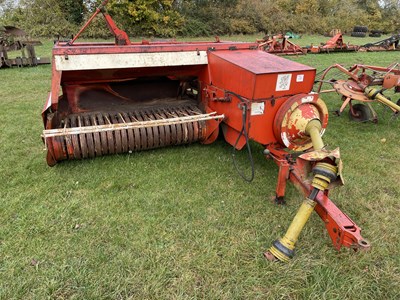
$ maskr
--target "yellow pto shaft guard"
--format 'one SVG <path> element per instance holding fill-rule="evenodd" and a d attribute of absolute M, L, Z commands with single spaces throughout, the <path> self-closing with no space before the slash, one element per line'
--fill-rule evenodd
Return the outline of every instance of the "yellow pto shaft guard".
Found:
<path fill-rule="evenodd" d="M 266 254 L 267 259 L 272 260 L 277 259 L 284 262 L 288 262 L 294 255 L 295 245 L 301 232 L 311 215 L 316 205 L 315 198 L 319 191 L 326 189 L 331 181 L 336 179 L 338 170 L 337 166 L 327 162 L 318 162 L 313 169 L 314 176 L 311 185 L 313 189 L 308 197 L 304 200 L 294 218 L 283 238 L 274 241 L 272 246 Z M 305 131 L 311 138 L 314 150 L 321 150 L 324 146 L 324 144 L 320 134 L 321 124 L 319 120 L 313 118 L 307 125 Z"/>

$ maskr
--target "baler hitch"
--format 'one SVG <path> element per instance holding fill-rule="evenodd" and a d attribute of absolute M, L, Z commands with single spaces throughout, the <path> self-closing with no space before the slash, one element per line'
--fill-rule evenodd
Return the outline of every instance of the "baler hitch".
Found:
<path fill-rule="evenodd" d="M 342 183 L 341 178 L 342 163 L 338 149 L 331 151 L 327 150 L 321 137 L 322 125 L 324 115 L 315 114 L 315 108 L 325 111 L 326 107 L 322 104 L 299 103 L 298 99 L 293 99 L 291 109 L 285 112 L 285 106 L 278 114 L 278 120 L 284 120 L 284 124 L 291 124 L 291 142 L 288 146 L 296 147 L 299 140 L 303 139 L 303 141 L 311 140 L 313 150 L 301 155 L 296 159 L 281 148 L 270 145 L 266 150 L 267 157 L 272 157 L 280 168 L 276 197 L 278 202 L 283 203 L 286 183 L 289 178 L 302 192 L 306 198 L 303 202 L 283 238 L 274 241 L 272 245 L 264 255 L 269 260 L 278 260 L 286 262 L 293 258 L 296 243 L 301 232 L 315 208 L 324 221 L 334 244 L 336 248 L 340 249 L 342 245 L 357 249 L 365 249 L 369 247 L 369 243 L 361 237 L 360 230 L 351 219 L 338 210 L 328 197 L 329 188 Z M 281 136 L 287 133 L 285 127 L 279 129 L 280 122 L 276 122 L 276 131 L 281 130 Z M 313 174 L 311 179 L 306 176 L 311 173 Z M 279 119 L 279 113 L 284 114 Z M 322 202 L 321 196 L 325 198 Z"/>

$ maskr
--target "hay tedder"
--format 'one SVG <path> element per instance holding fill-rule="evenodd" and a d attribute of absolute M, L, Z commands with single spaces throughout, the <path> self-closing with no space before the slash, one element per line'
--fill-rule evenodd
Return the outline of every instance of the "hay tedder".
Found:
<path fill-rule="evenodd" d="M 268 259 L 286 261 L 293 257 L 295 244 L 302 229 L 314 209 L 323 220 L 335 247 L 338 251 L 342 246 L 357 249 L 368 249 L 369 243 L 362 238 L 360 228 L 329 199 L 329 189 L 341 183 L 341 163 L 339 149 L 328 150 L 321 139 L 328 122 L 328 112 L 324 102 L 312 91 L 316 69 L 260 51 L 256 43 L 224 42 L 131 42 L 126 33 L 119 29 L 104 9 L 105 0 L 92 17 L 72 41 L 56 43 L 53 50 L 52 80 L 51 91 L 43 109 L 42 115 L 45 129 L 42 136 L 47 148 L 47 162 L 51 167 L 63 160 L 90 158 L 111 154 L 137 151 L 196 142 L 207 144 L 215 141 L 221 128 L 226 141 L 238 150 L 246 147 L 251 155 L 250 139 L 264 146 L 264 155 L 274 160 L 279 167 L 278 184 L 276 190 L 276 201 L 282 203 L 284 199 L 286 182 L 292 181 L 304 195 L 305 199 L 284 237 L 275 241 L 265 255 Z M 103 14 L 108 25 L 115 37 L 115 43 L 77 43 L 76 38 L 99 12 Z"/>
<path fill-rule="evenodd" d="M 335 111 L 340 116 L 348 105 L 350 107 L 349 115 L 352 120 L 361 122 L 370 121 L 377 122 L 378 118 L 377 114 L 371 105 L 371 102 L 378 102 L 391 109 L 396 117 L 400 111 L 400 98 L 396 103 L 384 95 L 384 91 L 393 89 L 394 93 L 400 93 L 400 63 L 395 63 L 387 67 L 372 66 L 356 64 L 348 69 L 338 64 L 333 65 L 324 70 L 318 82 L 317 92 L 320 93 L 335 91 L 341 95 L 343 102 L 339 110 Z M 324 82 L 332 85 L 333 89 L 322 90 Z M 361 102 L 353 105 L 353 100 Z M 338 79 L 344 76 L 344 79 Z M 330 76 L 334 76 L 327 80 Z"/>

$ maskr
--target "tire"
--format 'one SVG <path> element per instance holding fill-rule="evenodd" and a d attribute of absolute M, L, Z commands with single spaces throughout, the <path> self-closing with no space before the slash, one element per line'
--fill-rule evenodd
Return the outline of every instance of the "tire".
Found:
<path fill-rule="evenodd" d="M 349 116 L 350 120 L 357 122 L 364 122 L 368 121 L 372 119 L 372 114 L 370 110 L 367 105 L 361 104 L 357 104 L 353 105 L 353 111 L 354 111 L 356 115 L 351 114 L 351 110 L 349 110 Z"/>
<path fill-rule="evenodd" d="M 370 32 L 369 37 L 381 37 L 381 33 L 371 33 Z"/>
<path fill-rule="evenodd" d="M 370 33 L 375 34 L 382 34 L 382 30 L 370 30 Z"/>
<path fill-rule="evenodd" d="M 368 32 L 368 27 L 366 26 L 355 26 L 353 30 L 353 32 L 364 32 L 364 33 Z"/>
<path fill-rule="evenodd" d="M 351 35 L 353 37 L 365 37 L 366 35 L 366 33 L 364 32 L 352 32 Z"/>

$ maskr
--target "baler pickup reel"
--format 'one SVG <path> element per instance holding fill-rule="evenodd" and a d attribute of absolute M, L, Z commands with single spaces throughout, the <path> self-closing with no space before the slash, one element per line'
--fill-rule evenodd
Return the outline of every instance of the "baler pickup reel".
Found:
<path fill-rule="evenodd" d="M 395 103 L 389 98 L 384 95 L 384 92 L 393 88 L 395 93 L 400 93 L 400 67 L 399 63 L 395 63 L 387 67 L 372 66 L 357 64 L 348 69 L 338 64 L 333 65 L 324 70 L 321 77 L 318 81 L 317 90 L 318 93 L 323 93 L 335 91 L 342 95 L 342 99 L 343 103 L 340 108 L 336 113 L 340 116 L 348 105 L 350 107 L 349 115 L 352 120 L 361 122 L 370 121 L 377 122 L 378 118 L 377 114 L 371 105 L 372 102 L 379 102 L 387 107 L 397 116 L 400 111 L 400 99 Z M 332 70 L 340 71 L 335 75 L 339 77 L 345 75 L 347 79 L 332 78 L 327 80 L 325 79 Z M 324 82 L 332 85 L 333 89 L 324 90 L 322 89 Z M 363 103 L 353 104 L 353 100 L 359 101 Z"/>
<path fill-rule="evenodd" d="M 359 227 L 333 204 L 328 197 L 328 190 L 341 182 L 341 161 L 338 149 L 331 151 L 324 146 L 321 137 L 327 125 L 328 115 L 326 106 L 316 93 L 311 92 L 315 77 L 315 69 L 259 50 L 258 43 L 224 42 L 130 42 L 127 35 L 116 27 L 110 16 L 104 10 L 105 1 L 95 14 L 102 12 L 116 38 L 115 43 L 88 43 L 72 41 L 56 43 L 53 49 L 52 80 L 51 91 L 42 112 L 44 128 L 42 136 L 47 148 L 47 163 L 52 166 L 63 160 L 90 158 L 111 154 L 131 152 L 195 142 L 207 144 L 216 140 L 221 129 L 226 141 L 239 151 L 246 145 L 251 158 L 250 139 L 264 146 L 266 158 L 272 158 L 280 168 L 276 193 L 277 202 L 283 202 L 287 180 L 292 181 L 306 197 L 294 222 L 283 239 L 275 241 L 267 257 L 285 261 L 292 257 L 297 238 L 314 208 L 324 221 L 336 249 L 343 246 L 358 249 L 366 249 L 370 245 L 361 237 Z"/>

